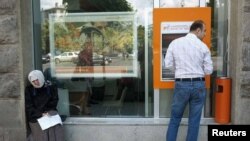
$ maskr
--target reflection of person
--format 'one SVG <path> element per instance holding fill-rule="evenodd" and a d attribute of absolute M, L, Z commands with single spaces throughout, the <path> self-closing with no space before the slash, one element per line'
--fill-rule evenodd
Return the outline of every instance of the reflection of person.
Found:
<path fill-rule="evenodd" d="M 86 72 L 93 73 L 94 70 L 93 65 L 94 67 L 93 58 L 93 47 L 94 47 L 92 42 L 88 40 L 89 41 L 87 41 L 83 44 L 83 48 L 80 52 L 78 56 L 78 62 L 77 64 L 78 68 L 80 67 L 79 72 Z M 92 101 L 94 100 L 91 100 L 92 91 L 91 84 L 92 78 L 84 78 L 85 83 L 87 86 L 88 90 L 88 94 L 87 99 L 88 97 L 88 103 L 93 102 L 91 103 L 96 103 Z M 82 68 L 81 66 L 87 66 L 83 69 L 80 68 Z M 85 112 L 86 114 L 90 114 L 89 112 Z M 85 111 L 87 111 L 86 109 Z M 85 71 L 82 71 L 83 70 Z"/>
<path fill-rule="evenodd" d="M 82 51 L 81 50 L 78 56 L 78 64 L 76 65 L 81 66 L 91 66 L 93 65 L 93 61 L 92 56 L 93 56 L 92 54 L 93 50 L 93 46 L 91 42 L 85 42 L 84 45 L 84 47 Z"/>
<path fill-rule="evenodd" d="M 31 130 L 32 137 L 34 141 L 50 141 L 54 140 L 59 141 L 64 141 L 63 128 L 61 124 L 59 124 L 45 130 L 42 130 L 38 122 L 37 123 L 37 119 L 43 116 L 47 116 L 54 115 L 58 114 L 56 109 L 58 101 L 58 94 L 57 87 L 49 82 L 45 82 L 44 76 L 42 72 L 39 70 L 34 70 L 30 72 L 28 76 L 28 80 L 30 81 L 31 85 L 26 86 L 25 91 L 25 107 L 27 119 Z"/>
<path fill-rule="evenodd" d="M 93 44 L 90 42 L 85 42 L 83 45 L 83 49 L 79 52 L 78 57 L 77 66 L 75 72 L 80 73 L 93 73 Z"/>
<path fill-rule="evenodd" d="M 171 117 L 166 136 L 166 141 L 176 141 L 179 125 L 183 115 L 186 105 L 189 104 L 189 113 L 188 128 L 186 140 L 189 141 L 197 141 L 199 129 L 202 110 L 204 103 L 206 95 L 205 81 L 204 76 L 212 73 L 213 67 L 212 65 L 211 54 L 208 48 L 202 41 L 205 35 L 206 29 L 205 24 L 202 20 L 197 20 L 192 24 L 190 28 L 190 32 L 184 37 L 179 38 L 172 41 L 168 48 L 167 53 L 165 59 L 165 63 L 166 67 L 173 67 L 175 71 L 175 85 L 174 94 L 171 112 Z"/>

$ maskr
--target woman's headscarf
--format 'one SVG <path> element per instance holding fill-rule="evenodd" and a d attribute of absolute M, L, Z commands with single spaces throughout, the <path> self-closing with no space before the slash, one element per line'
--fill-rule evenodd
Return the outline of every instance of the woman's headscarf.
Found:
<path fill-rule="evenodd" d="M 45 81 L 45 79 L 43 73 L 39 70 L 34 70 L 30 72 L 28 76 L 28 79 L 32 85 L 36 88 L 40 88 L 44 85 Z M 31 81 L 35 81 L 33 80 L 38 80 L 39 82 L 39 86 L 36 85 Z"/>

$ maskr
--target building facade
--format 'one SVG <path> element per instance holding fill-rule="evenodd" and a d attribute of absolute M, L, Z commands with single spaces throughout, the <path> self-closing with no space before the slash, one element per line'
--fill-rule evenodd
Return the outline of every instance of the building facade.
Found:
<path fill-rule="evenodd" d="M 139 140 L 150 141 L 154 140 L 161 141 L 165 140 L 165 134 L 168 124 L 172 89 L 154 89 L 153 84 L 152 59 L 153 49 L 152 42 L 153 26 L 152 13 L 154 8 L 181 7 L 212 7 L 212 29 L 211 48 L 214 58 L 215 71 L 211 81 L 211 86 L 208 90 L 208 95 L 201 123 L 199 140 L 207 141 L 207 126 L 211 124 L 219 124 L 214 121 L 214 98 L 216 90 L 215 77 L 226 76 L 232 78 L 230 124 L 249 124 L 250 88 L 250 65 L 249 61 L 250 43 L 250 21 L 249 17 L 250 11 L 250 0 L 224 0 L 198 1 L 183 1 L 176 3 L 160 0 L 145 1 L 143 5 L 139 5 L 140 1 L 127 2 L 124 7 L 100 2 L 96 3 L 87 0 L 71 1 L 63 1 L 63 7 L 59 6 L 62 12 L 56 16 L 52 14 L 46 23 L 47 14 L 41 10 L 42 2 L 33 0 L 1 0 L 0 5 L 0 75 L 0 108 L 1 117 L 0 124 L 0 140 L 6 141 L 25 140 L 28 132 L 26 127 L 24 89 L 27 84 L 27 74 L 33 69 L 40 69 L 45 70 L 50 66 L 52 70 L 53 81 L 59 84 L 59 90 L 60 100 L 58 108 L 61 115 L 66 118 L 64 125 L 66 140 L 81 140 L 114 141 L 118 139 L 122 141 L 128 140 L 135 141 Z M 79 69 L 76 74 L 70 71 L 65 74 L 58 71 L 64 67 L 68 69 L 73 67 L 78 68 L 77 64 L 61 61 L 57 63 L 52 59 L 64 52 L 79 52 L 83 47 L 83 43 L 89 41 L 94 45 L 92 56 L 94 62 L 99 61 L 94 56 L 101 58 L 104 62 L 89 68 L 92 73 L 85 74 Z M 187 110 L 180 128 L 178 140 L 184 140 L 187 126 Z M 76 104 L 82 95 L 74 95 L 75 91 L 80 91 L 91 97 L 94 101 L 80 101 L 81 104 L 85 102 L 85 106 Z M 50 62 L 43 63 L 41 57 L 51 52 Z M 89 87 L 89 81 L 71 82 L 72 78 L 87 78 L 91 80 Z M 120 68 L 119 73 L 108 73 L 115 70 L 110 66 L 117 66 L 114 68 Z M 99 68 L 107 73 L 98 74 Z M 124 65 L 129 71 L 124 73 Z M 106 13 L 106 17 L 97 17 Z M 106 63 L 105 59 L 112 59 Z M 78 41 L 72 40 L 76 37 Z M 124 4 L 122 0 L 120 5 Z"/>

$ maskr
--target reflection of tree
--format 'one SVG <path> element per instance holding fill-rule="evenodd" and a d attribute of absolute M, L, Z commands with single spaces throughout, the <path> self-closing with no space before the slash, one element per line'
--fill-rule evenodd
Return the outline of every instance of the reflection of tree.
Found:
<path fill-rule="evenodd" d="M 58 50 L 65 51 L 76 51 L 80 49 L 80 45 L 81 43 L 79 39 L 80 35 L 80 32 L 73 23 L 66 23 L 67 30 L 59 24 L 55 24 L 54 27 L 55 31 L 54 32 L 55 42 L 55 46 Z"/>
<path fill-rule="evenodd" d="M 78 30 L 74 24 L 70 23 L 63 23 L 67 27 L 62 26 L 62 23 L 56 23 L 54 25 L 54 35 L 55 43 L 54 45 L 56 49 L 64 52 L 67 51 L 76 51 L 80 49 L 80 47 L 81 43 L 79 39 L 80 35 L 80 31 Z M 49 52 L 49 30 L 48 25 L 49 25 L 48 21 L 45 21 L 42 27 L 42 48 L 45 54 Z"/>
<path fill-rule="evenodd" d="M 48 20 L 45 20 L 44 24 L 42 26 L 42 34 L 41 32 L 42 40 L 42 49 L 44 54 L 48 53 L 49 51 L 49 25 Z"/>
<path fill-rule="evenodd" d="M 103 45 L 103 39 L 99 36 L 95 36 L 95 46 L 96 46 L 105 50 L 105 47 L 111 47 L 112 49 L 111 51 L 117 50 L 118 51 L 126 50 L 127 51 L 131 50 L 132 46 L 132 31 L 120 30 L 116 30 L 109 25 L 104 25 L 108 23 L 98 23 L 94 23 L 99 25 L 94 25 L 98 28 L 104 32 L 106 38 L 107 44 Z M 75 11 L 90 12 L 101 12 L 124 11 L 133 11 L 133 9 L 129 3 L 125 0 L 81 0 L 77 1 L 67 0 L 63 0 L 63 4 L 67 2 L 67 12 L 71 12 L 75 7 L 73 6 L 79 5 L 80 9 Z M 54 25 L 55 32 L 54 30 L 55 45 L 54 45 L 57 50 L 64 51 L 80 50 L 80 47 L 82 44 L 79 38 L 80 36 L 80 31 L 75 28 L 81 26 L 76 23 L 75 25 L 70 23 L 60 23 L 65 24 L 68 29 L 66 29 L 58 24 Z M 43 53 L 47 53 L 50 52 L 49 31 L 49 23 L 47 19 L 46 19 L 42 26 L 42 45 Z M 123 24 L 113 22 L 112 24 L 117 25 L 113 27 L 121 27 Z M 101 24 L 102 28 L 99 28 L 100 25 Z M 95 49 L 98 50 L 100 49 Z"/>
<path fill-rule="evenodd" d="M 145 43 L 145 36 L 144 38 L 145 34 L 144 35 L 145 30 L 144 26 L 140 25 L 137 29 L 138 33 L 138 46 L 139 48 L 143 48 Z"/>
<path fill-rule="evenodd" d="M 144 26 L 141 26 L 141 25 L 137 28 L 138 34 L 138 38 L 137 42 L 138 46 L 138 60 L 140 63 L 141 67 L 141 71 L 143 72 L 141 72 L 144 76 L 144 69 L 145 65 L 144 67 L 145 63 L 144 65 L 145 55 L 145 49 L 144 51 L 145 45 L 145 30 Z"/>
<path fill-rule="evenodd" d="M 211 17 L 212 15 L 211 20 L 212 18 L 211 27 L 212 25 L 211 30 L 212 30 L 211 33 L 212 31 L 211 44 L 211 55 L 213 56 L 217 56 L 218 47 L 217 46 L 217 37 L 218 39 L 217 34 L 218 30 L 217 25 L 216 27 L 218 21 L 215 19 L 217 19 L 216 14 L 213 14 L 216 12 L 214 7 L 215 5 L 215 1 L 211 1 L 207 2 L 208 7 L 213 7 L 211 8 L 212 12 Z"/>
<path fill-rule="evenodd" d="M 132 53 L 133 47 L 133 26 L 132 22 L 118 22 L 114 21 L 101 27 L 95 27 L 94 23 L 91 27 L 86 27 L 82 26 L 82 28 L 76 28 L 77 24 L 73 23 L 65 23 L 65 27 L 61 26 L 61 23 L 55 23 L 54 26 L 54 38 L 55 42 L 54 45 L 57 51 L 58 50 L 59 50 L 63 52 L 68 51 L 74 51 L 81 50 L 81 45 L 87 40 L 82 38 L 89 38 L 94 45 L 95 46 L 94 50 L 98 53 L 104 53 L 123 52 Z M 49 48 L 48 25 L 47 21 L 46 24 L 42 27 L 44 27 L 43 32 L 43 48 L 45 51 L 50 49 Z"/>
<path fill-rule="evenodd" d="M 121 22 L 120 24 L 122 25 L 118 27 L 120 28 L 111 27 L 111 26 L 105 28 L 105 30 L 103 32 L 105 37 L 106 45 L 107 46 L 113 50 L 110 51 L 119 51 L 119 52 L 123 51 L 127 52 L 133 48 L 133 30 L 132 25 L 124 26 L 123 27 Z"/>

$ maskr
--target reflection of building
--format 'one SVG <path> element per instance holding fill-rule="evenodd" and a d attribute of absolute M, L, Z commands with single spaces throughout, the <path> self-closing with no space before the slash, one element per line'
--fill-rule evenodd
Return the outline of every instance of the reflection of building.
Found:
<path fill-rule="evenodd" d="M 41 12 L 41 21 L 43 33 L 41 33 L 45 35 L 43 39 L 42 40 L 43 44 L 44 44 L 42 48 L 44 49 L 43 53 L 49 53 L 50 42 L 49 41 L 49 37 L 48 33 L 49 34 L 49 29 L 44 29 L 47 28 L 49 28 L 48 22 L 49 18 L 49 15 L 52 14 L 56 14 L 57 16 L 57 13 L 59 18 L 59 15 L 66 14 L 67 4 L 67 3 L 63 5 L 58 5 L 58 3 L 55 3 L 55 6 L 52 8 L 46 9 L 42 9 Z M 64 23 L 60 25 L 62 26 L 62 27 L 66 29 Z M 47 32 L 46 30 L 47 30 L 48 30 Z"/>
<path fill-rule="evenodd" d="M 58 5 L 58 3 L 55 3 L 55 7 L 48 9 L 44 9 L 46 10 L 42 9 L 41 12 L 41 17 L 42 21 L 44 21 L 48 19 L 49 18 L 49 14 L 54 13 L 52 14 L 57 14 L 58 13 L 59 14 L 66 13 L 66 9 L 67 7 L 66 6 L 68 5 Z"/>

